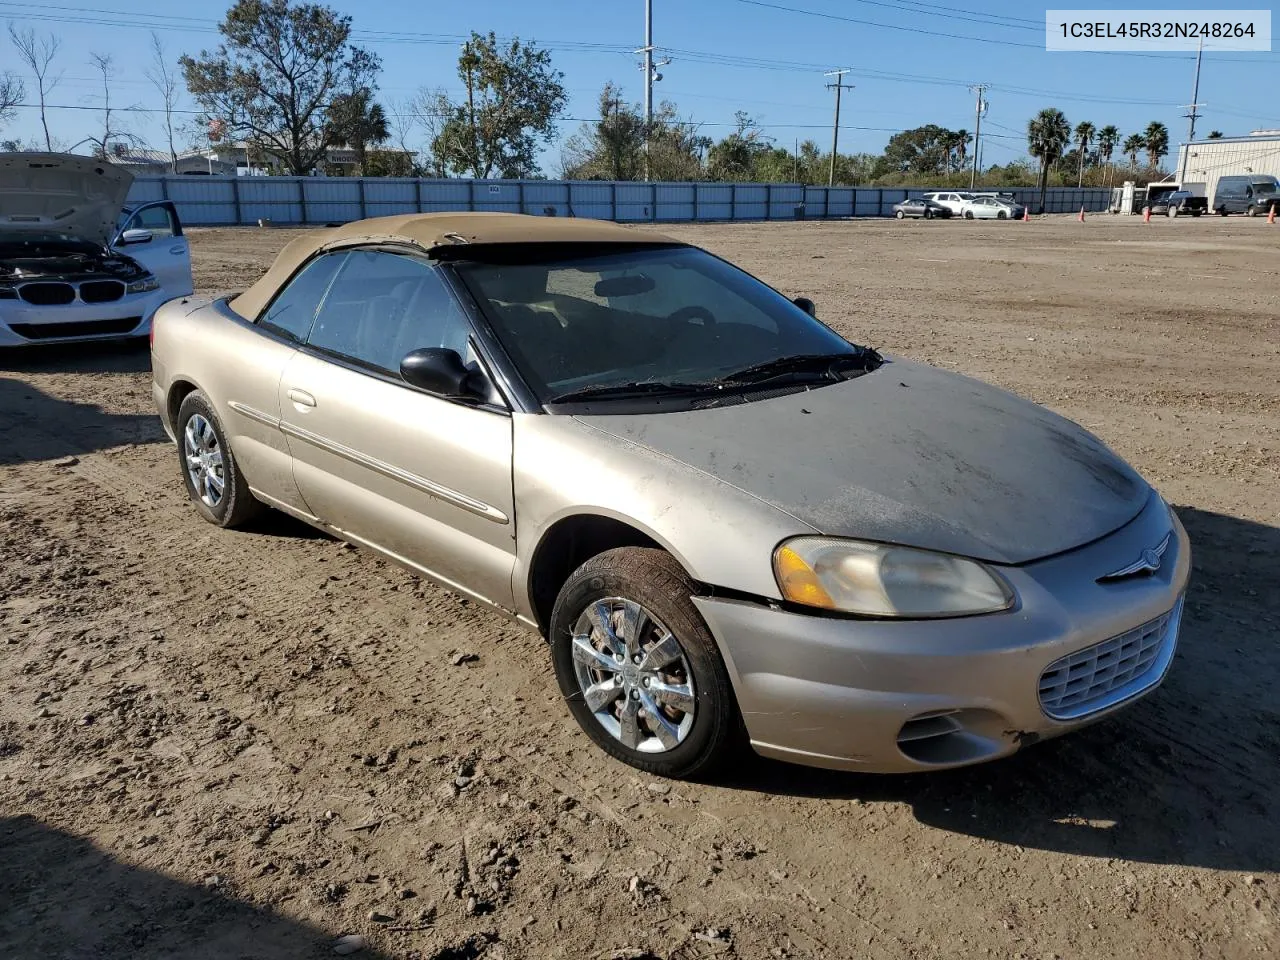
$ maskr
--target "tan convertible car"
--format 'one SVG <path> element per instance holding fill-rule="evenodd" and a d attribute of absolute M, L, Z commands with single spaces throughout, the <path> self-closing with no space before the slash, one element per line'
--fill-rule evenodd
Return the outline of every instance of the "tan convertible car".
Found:
<path fill-rule="evenodd" d="M 489 214 L 436 214 L 368 220 L 299 236 L 258 283 L 234 299 L 170 301 L 153 327 L 154 395 L 195 507 L 208 521 L 234 527 L 267 504 L 384 555 L 525 622 L 544 633 L 568 708 L 594 742 L 625 762 L 665 776 L 706 775 L 744 736 L 760 754 L 814 765 L 868 771 L 928 770 L 992 759 L 1111 714 L 1157 687 L 1173 659 L 1191 555 L 1184 530 L 1159 494 L 1094 436 L 1042 407 L 976 381 L 852 344 L 815 319 L 811 301 L 792 300 L 706 251 L 652 233 L 599 222 Z"/>

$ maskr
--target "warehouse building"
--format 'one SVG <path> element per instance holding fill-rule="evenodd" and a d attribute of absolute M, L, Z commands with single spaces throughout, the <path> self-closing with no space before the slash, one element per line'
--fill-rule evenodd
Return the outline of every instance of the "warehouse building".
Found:
<path fill-rule="evenodd" d="M 1257 130 L 1247 136 L 1192 141 L 1181 145 L 1175 171 L 1177 178 L 1185 187 L 1198 194 L 1202 193 L 1212 201 L 1218 179 L 1224 176 L 1247 175 L 1269 175 L 1280 178 L 1280 130 Z"/>

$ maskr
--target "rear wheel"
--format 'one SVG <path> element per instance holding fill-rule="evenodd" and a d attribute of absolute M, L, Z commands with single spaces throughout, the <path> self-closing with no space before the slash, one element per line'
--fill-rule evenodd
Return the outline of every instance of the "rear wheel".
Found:
<path fill-rule="evenodd" d="M 197 510 L 207 521 L 223 527 L 240 526 L 263 511 L 263 505 L 252 496 L 226 439 L 221 425 L 207 397 L 198 390 L 189 394 L 181 404 L 177 420 L 178 451 L 182 472 L 189 496 Z"/>
<path fill-rule="evenodd" d="M 690 598 L 695 586 L 680 565 L 665 551 L 647 548 L 617 548 L 591 558 L 569 577 L 559 595 L 552 614 L 550 632 L 553 662 L 560 689 L 581 729 L 604 751 L 634 767 L 661 776 L 684 778 L 707 775 L 734 750 L 739 723 L 736 704 L 727 673 L 714 640 Z"/>
<path fill-rule="evenodd" d="M 1228 215 L 1228 211 L 1225 207 L 1221 207 L 1217 209 L 1216 213 L 1220 216 L 1224 217 Z"/>
<path fill-rule="evenodd" d="M 925 208 L 923 215 L 923 219 L 932 219 L 934 213 L 929 208 Z"/>

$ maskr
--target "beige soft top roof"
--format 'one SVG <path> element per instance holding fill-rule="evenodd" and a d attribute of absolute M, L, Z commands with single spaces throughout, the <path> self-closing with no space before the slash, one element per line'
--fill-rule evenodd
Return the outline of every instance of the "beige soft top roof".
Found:
<path fill-rule="evenodd" d="M 412 244 L 427 250 L 439 246 L 457 246 L 460 242 L 484 244 L 545 243 L 678 243 L 671 238 L 648 231 L 641 232 L 611 222 L 589 219 L 542 217 L 507 213 L 451 212 L 444 213 L 414 214 L 359 220 L 334 228 L 311 230 L 295 238 L 284 247 L 269 270 L 254 285 L 229 302 L 229 306 L 246 319 L 255 319 L 280 287 L 315 253 L 323 249 L 363 243 L 392 241 Z"/>

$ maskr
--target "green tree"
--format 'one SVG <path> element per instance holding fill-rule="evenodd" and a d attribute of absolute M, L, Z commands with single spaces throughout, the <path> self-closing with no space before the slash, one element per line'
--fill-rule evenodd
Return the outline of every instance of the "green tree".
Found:
<path fill-rule="evenodd" d="M 1152 168 L 1158 168 L 1161 160 L 1169 152 L 1169 135 L 1167 127 L 1161 122 L 1153 121 L 1147 127 L 1143 134 L 1145 148 L 1148 154 L 1149 163 Z"/>
<path fill-rule="evenodd" d="M 755 179 L 757 161 L 761 155 L 771 148 L 758 124 L 744 111 L 737 111 L 735 115 L 736 130 L 711 147 L 708 155 L 707 172 L 710 179 L 727 182 L 741 182 Z"/>
<path fill-rule="evenodd" d="M 377 56 L 351 44 L 351 18 L 323 5 L 276 0 L 236 0 L 218 29 L 225 41 L 214 52 L 202 51 L 197 58 L 185 54 L 180 60 L 187 88 L 201 109 L 200 123 L 223 122 L 229 139 L 241 139 L 280 161 L 291 174 L 306 175 L 323 160 L 332 135 L 326 124 L 326 108 L 339 91 L 374 87 L 381 64 Z"/>
<path fill-rule="evenodd" d="M 561 176 L 565 179 L 592 180 L 636 180 L 642 175 L 645 126 L 641 107 L 623 100 L 620 89 L 610 80 L 605 85 L 599 97 L 600 118 L 597 122 L 583 124 L 579 131 L 567 139 L 562 149 L 561 162 Z"/>
<path fill-rule="evenodd" d="M 1213 130 L 1207 135 L 1207 139 L 1222 139 L 1224 135 L 1221 131 L 1217 130 Z"/>
<path fill-rule="evenodd" d="M 953 131 L 935 124 L 929 124 L 894 134 L 889 140 L 876 171 L 877 177 L 894 172 L 930 176 L 937 176 L 957 169 L 957 150 L 961 167 L 966 147 L 970 137 L 966 131 Z"/>
<path fill-rule="evenodd" d="M 373 177 L 410 177 L 420 175 L 412 154 L 403 149 L 386 150 L 382 149 L 373 149 L 368 151 L 362 170 L 363 175 Z"/>
<path fill-rule="evenodd" d="M 552 67 L 550 53 L 516 39 L 500 44 L 492 31 L 486 36 L 473 32 L 458 60 L 458 75 L 466 91 L 466 101 L 454 102 L 446 93 L 427 94 L 429 108 L 423 114 L 435 120 L 431 150 L 438 163 L 454 175 L 468 175 L 478 179 L 527 177 L 536 171 L 536 154 L 539 143 L 552 143 L 556 133 L 554 122 L 567 101 L 562 73 Z"/>
<path fill-rule="evenodd" d="M 1028 122 L 1028 153 L 1039 160 L 1040 164 L 1039 186 L 1040 190 L 1039 212 L 1044 213 L 1049 168 L 1063 153 L 1071 137 L 1071 127 L 1063 112 L 1055 108 L 1044 108 Z"/>
<path fill-rule="evenodd" d="M 1098 131 L 1098 154 L 1107 166 L 1108 183 L 1110 180 L 1111 170 L 1110 165 L 1116 148 L 1120 140 L 1120 133 L 1116 125 L 1106 125 Z"/>
<path fill-rule="evenodd" d="M 1128 136 L 1125 140 L 1121 148 L 1123 153 L 1129 158 L 1129 164 L 1131 168 L 1136 168 L 1138 164 L 1137 156 L 1145 147 L 1145 141 L 1143 135 L 1135 133 Z"/>
<path fill-rule="evenodd" d="M 1078 151 L 1077 181 L 1077 187 L 1083 186 L 1083 176 L 1084 168 L 1089 149 L 1096 135 L 1096 128 L 1090 121 L 1082 121 L 1075 126 L 1074 136 Z"/>
<path fill-rule="evenodd" d="M 356 160 L 356 176 L 366 175 L 369 148 L 384 144 L 391 137 L 385 109 L 373 99 L 373 92 L 366 86 L 356 90 L 334 96 L 326 110 L 326 134 L 331 143 L 348 145 L 354 152 Z"/>

